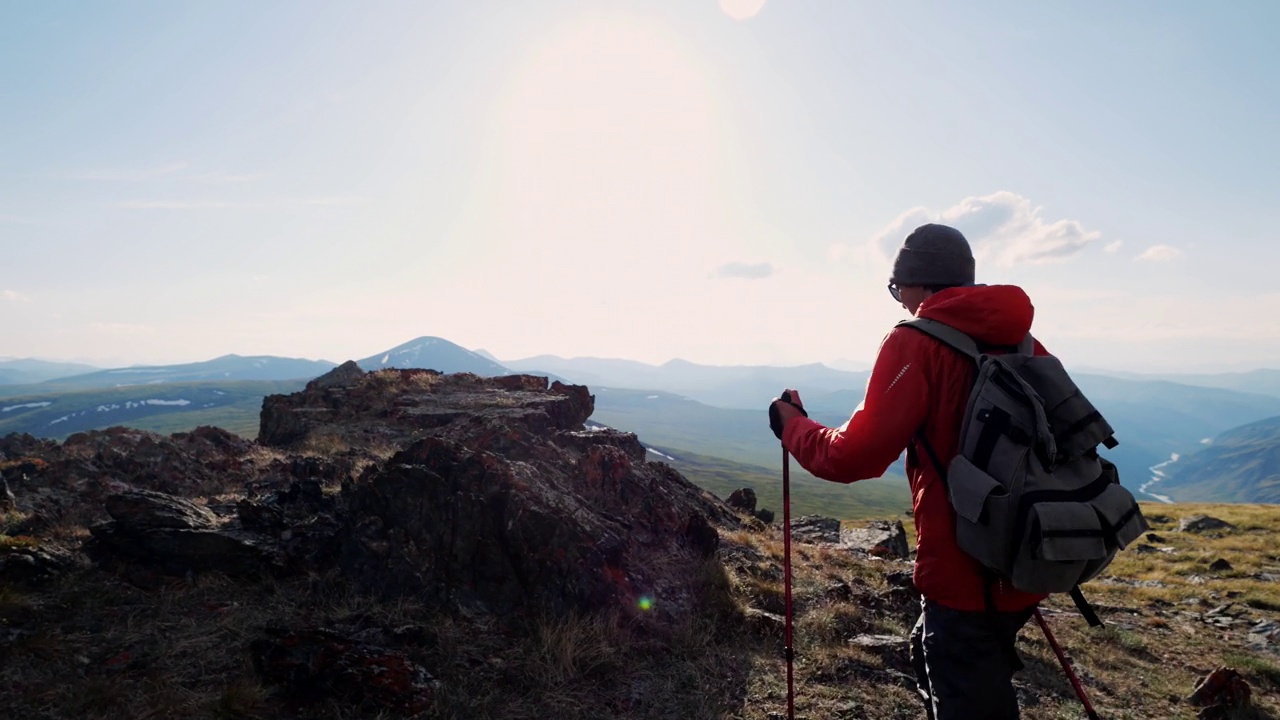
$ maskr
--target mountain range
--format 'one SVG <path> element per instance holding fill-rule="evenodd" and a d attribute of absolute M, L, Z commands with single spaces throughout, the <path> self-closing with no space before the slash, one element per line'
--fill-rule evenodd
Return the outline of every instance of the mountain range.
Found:
<path fill-rule="evenodd" d="M 834 369 L 821 364 L 794 366 L 707 366 L 677 359 L 660 365 L 610 358 L 567 358 L 545 355 L 502 361 L 487 352 L 467 350 L 443 338 L 424 336 L 356 361 L 364 370 L 419 367 L 489 376 L 528 372 L 588 386 L 597 397 L 593 422 L 637 433 L 656 458 L 668 461 L 695 477 L 724 486 L 748 477 L 773 479 L 779 468 L 778 447 L 763 418 L 763 408 L 784 387 L 800 388 L 811 416 L 829 426 L 842 424 L 861 401 L 869 373 Z M 1261 370 L 1252 372 L 1172 377 L 1200 382 L 1199 386 L 1152 375 L 1072 373 L 1079 386 L 1115 427 L 1121 446 L 1106 454 L 1119 466 L 1124 483 L 1137 490 L 1154 484 L 1153 494 L 1178 500 L 1267 501 L 1267 460 L 1237 461 L 1243 452 L 1265 452 L 1280 440 L 1256 429 L 1237 437 L 1234 430 L 1280 417 L 1280 371 Z M 331 361 L 280 357 L 227 355 L 205 362 L 109 369 L 34 360 L 0 361 L 0 433 L 21 432 L 56 438 L 90 428 L 124 424 L 166 433 L 212 423 L 249 437 L 257 433 L 257 415 L 263 395 L 291 391 L 337 365 Z M 843 487 L 822 482 L 796 469 L 801 493 L 839 488 L 852 503 L 886 509 L 909 506 L 900 459 L 880 481 Z M 775 485 L 756 488 L 766 502 L 779 494 Z"/>

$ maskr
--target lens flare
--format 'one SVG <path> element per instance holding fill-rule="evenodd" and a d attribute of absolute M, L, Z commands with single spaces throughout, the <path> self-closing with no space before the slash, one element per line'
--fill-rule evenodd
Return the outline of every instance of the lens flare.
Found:
<path fill-rule="evenodd" d="M 641 595 L 637 601 L 637 607 L 643 611 L 648 611 L 652 609 L 655 603 L 655 599 L 651 596 L 647 595 Z"/>

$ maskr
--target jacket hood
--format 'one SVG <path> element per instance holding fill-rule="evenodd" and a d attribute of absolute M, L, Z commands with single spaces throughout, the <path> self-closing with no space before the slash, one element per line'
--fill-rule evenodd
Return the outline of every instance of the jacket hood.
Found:
<path fill-rule="evenodd" d="M 1009 285 L 979 285 L 946 289 L 929 297 L 918 309 L 917 316 L 942 322 L 967 334 L 980 343 L 991 345 L 1015 345 L 1022 341 L 1030 330 L 1034 316 L 1034 308 L 1027 294 L 1020 287 Z"/>

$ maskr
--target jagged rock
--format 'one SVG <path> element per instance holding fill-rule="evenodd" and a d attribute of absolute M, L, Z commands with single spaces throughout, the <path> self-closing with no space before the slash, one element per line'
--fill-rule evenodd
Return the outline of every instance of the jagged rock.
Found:
<path fill-rule="evenodd" d="M 359 587 L 385 594 L 411 594 L 464 605 L 478 604 L 499 612 L 593 610 L 607 607 L 634 608 L 639 597 L 650 596 L 654 601 L 649 615 L 679 613 L 692 603 L 695 567 L 718 546 L 718 534 L 707 518 L 730 524 L 732 515 L 726 506 L 712 501 L 667 465 L 634 461 L 629 453 L 609 445 L 595 446 L 575 457 L 514 427 L 500 440 L 517 454 L 537 462 L 537 466 L 440 438 L 421 439 L 388 461 L 385 467 L 362 479 L 349 496 L 349 511 L 354 523 L 343 539 L 341 566 Z M 471 440 L 471 445 L 492 443 L 492 437 Z"/>
<path fill-rule="evenodd" d="M 187 500 L 151 491 L 129 491 L 107 497 L 107 511 L 115 520 L 90 528 L 94 540 L 86 549 L 98 559 L 123 559 L 129 561 L 151 563 L 163 571 L 177 573 L 191 571 L 216 570 L 232 574 L 252 574 L 279 564 L 271 551 L 253 534 L 233 530 L 215 529 L 217 518 L 212 512 Z"/>
<path fill-rule="evenodd" d="M 1220 572 L 1232 571 L 1233 567 L 1230 562 L 1222 558 L 1218 558 L 1209 565 L 1209 571 Z"/>
<path fill-rule="evenodd" d="M 847 643 L 863 647 L 872 648 L 901 647 L 906 645 L 907 641 L 905 637 L 893 635 L 870 635 L 862 634 L 849 639 Z"/>
<path fill-rule="evenodd" d="M 753 513 L 753 517 L 765 524 L 771 524 L 775 519 L 775 514 L 773 510 L 762 508 L 757 510 Z"/>
<path fill-rule="evenodd" d="M 731 507 L 749 514 L 753 514 L 756 510 L 757 498 L 755 491 L 751 488 L 742 488 L 732 492 L 726 502 Z"/>
<path fill-rule="evenodd" d="M 373 710 L 409 714 L 422 713 L 431 707 L 436 689 L 436 682 L 426 669 L 401 652 L 366 643 L 327 629 L 274 630 L 268 630 L 268 637 L 253 640 L 249 648 L 255 670 L 262 679 L 270 683 L 284 685 L 288 694 L 297 702 L 312 703 L 334 698 Z"/>
<path fill-rule="evenodd" d="M 1203 515 L 1196 515 L 1188 517 L 1182 518 L 1179 523 L 1179 532 L 1194 532 L 1198 533 L 1213 530 L 1235 530 L 1237 527 L 1232 524 L 1214 517 Z"/>
<path fill-rule="evenodd" d="M 283 510 L 275 505 L 251 501 L 247 499 L 240 499 L 236 505 L 236 511 L 242 527 L 248 530 L 260 532 L 279 532 L 285 528 L 285 522 Z"/>
<path fill-rule="evenodd" d="M 145 490 L 134 490 L 109 496 L 105 502 L 107 512 L 114 520 L 131 529 L 139 531 L 162 528 L 193 529 L 208 529 L 216 525 L 216 516 L 205 508 L 190 501 L 162 493 Z"/>
<path fill-rule="evenodd" d="M 862 550 L 876 556 L 903 559 L 909 558 L 910 552 L 903 524 L 899 520 L 889 521 L 878 520 L 870 522 L 865 528 L 846 528 L 840 532 L 840 546 L 850 549 Z"/>
<path fill-rule="evenodd" d="M 749 608 L 744 611 L 743 617 L 746 628 L 751 632 L 761 637 L 783 637 L 785 633 L 785 626 L 786 620 L 784 616 L 755 608 Z"/>
<path fill-rule="evenodd" d="M 1266 648 L 1280 643 L 1280 622 L 1265 620 L 1259 620 L 1250 629 L 1246 642 L 1251 646 L 1259 648 Z"/>
<path fill-rule="evenodd" d="M 913 572 L 909 571 L 896 571 L 887 573 L 885 576 L 886 583 L 891 587 L 896 588 L 914 588 Z"/>
<path fill-rule="evenodd" d="M 357 384 L 365 376 L 365 372 L 354 360 L 348 360 L 324 374 L 310 381 L 307 386 L 307 390 L 340 387 L 349 387 Z"/>
<path fill-rule="evenodd" d="M 1220 666 L 1200 680 L 1188 698 L 1188 702 L 1194 706 L 1202 708 L 1197 715 L 1198 720 L 1213 720 L 1229 717 L 1251 708 L 1251 688 L 1235 669 Z"/>
<path fill-rule="evenodd" d="M 17 545 L 13 546 L 0 547 L 0 587 L 18 584 L 39 584 L 60 577 L 78 564 L 74 556 L 67 552 L 54 547 Z"/>
<path fill-rule="evenodd" d="M 838 543 L 840 539 L 840 520 L 814 515 L 799 517 L 791 522 L 791 534 L 793 542 L 814 543 Z"/>
<path fill-rule="evenodd" d="M 300 447 L 310 438 L 337 432 L 359 445 L 371 440 L 408 442 L 427 434 L 445 434 L 457 423 L 455 434 L 475 439 L 488 430 L 500 434 L 516 428 L 542 436 L 559 431 L 583 431 L 595 404 L 586 387 L 554 382 L 549 388 L 545 377 L 518 375 L 487 379 L 466 373 L 443 375 L 431 370 L 409 369 L 385 369 L 361 375 L 353 384 L 327 386 L 313 381 L 303 392 L 286 395 L 271 395 L 264 398 L 258 440 L 261 444 L 283 448 Z"/>
<path fill-rule="evenodd" d="M 258 536 L 233 530 L 197 530 L 166 528 L 140 530 L 118 522 L 111 522 L 89 528 L 94 542 L 86 550 L 99 559 L 111 558 L 148 564 L 163 572 L 181 574 L 190 571 L 218 571 L 234 575 L 253 575 L 280 565 L 271 548 L 264 546 Z"/>

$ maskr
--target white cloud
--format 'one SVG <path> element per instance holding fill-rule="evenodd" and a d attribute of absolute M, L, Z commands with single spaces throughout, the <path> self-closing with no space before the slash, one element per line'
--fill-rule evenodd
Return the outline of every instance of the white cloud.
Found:
<path fill-rule="evenodd" d="M 1135 261 L 1152 262 L 1165 262 L 1174 260 L 1183 256 L 1183 251 L 1177 248 L 1168 245 L 1158 244 L 1150 247 L 1142 253 L 1134 258 Z"/>
<path fill-rule="evenodd" d="M 736 261 L 721 265 L 714 271 L 714 277 L 722 278 L 763 279 L 772 276 L 776 271 L 772 264 L 767 262 L 750 264 Z"/>
<path fill-rule="evenodd" d="M 30 303 L 33 301 L 28 297 L 15 291 L 8 289 L 0 291 L 0 298 L 8 302 L 19 303 Z"/>
<path fill-rule="evenodd" d="M 966 235 L 979 261 L 989 260 L 1006 267 L 1019 264 L 1045 264 L 1068 260 L 1100 237 L 1100 232 L 1085 230 L 1078 221 L 1066 219 L 1049 221 L 1042 217 L 1042 208 L 1033 205 L 1029 199 L 1008 191 L 1000 191 L 986 196 L 966 198 L 940 213 L 920 206 L 903 213 L 872 240 L 872 244 L 886 260 L 891 260 L 904 239 L 916 227 L 931 221 L 954 226 Z"/>
<path fill-rule="evenodd" d="M 1110 243 L 1104 247 L 1104 252 L 1108 254 L 1117 254 L 1123 245 L 1123 240 L 1117 240 Z"/>

